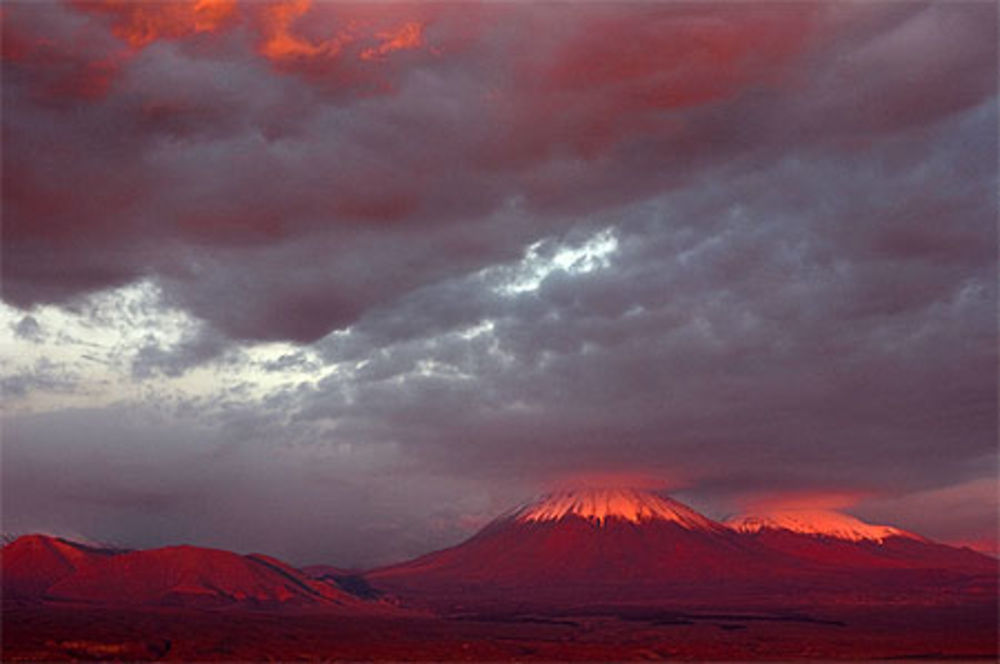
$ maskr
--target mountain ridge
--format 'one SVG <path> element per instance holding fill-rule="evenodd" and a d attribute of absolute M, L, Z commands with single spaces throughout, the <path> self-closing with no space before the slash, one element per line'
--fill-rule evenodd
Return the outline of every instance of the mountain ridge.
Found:
<path fill-rule="evenodd" d="M 550 605 L 571 602 L 586 604 L 612 602 L 707 603 L 718 601 L 747 605 L 778 601 L 793 605 L 822 595 L 825 601 L 888 601 L 890 597 L 920 595 L 923 601 L 960 595 L 969 579 L 983 577 L 971 585 L 989 590 L 997 562 L 983 555 L 937 543 L 894 527 L 869 524 L 848 515 L 825 512 L 817 523 L 765 524 L 743 521 L 727 525 L 713 520 L 671 498 L 636 489 L 587 489 L 556 492 L 500 516 L 464 542 L 405 562 L 369 570 L 364 576 L 377 589 L 419 602 L 427 601 L 451 608 L 467 605 L 470 597 L 489 597 L 484 603 Z"/>
<path fill-rule="evenodd" d="M 1 558 L 4 599 L 21 603 L 57 602 L 109 606 L 171 606 L 216 607 L 233 606 L 264 607 L 321 606 L 346 610 L 367 610 L 380 608 L 377 603 L 366 602 L 332 584 L 316 579 L 284 562 L 263 554 L 240 555 L 229 551 L 184 545 L 132 551 L 99 550 L 45 535 L 23 536 L 3 547 Z"/>
<path fill-rule="evenodd" d="M 546 606 L 616 603 L 737 603 L 831 601 L 885 601 L 900 596 L 935 602 L 987 597 L 996 588 L 997 560 L 973 551 L 947 546 L 891 526 L 870 524 L 849 515 L 826 511 L 793 510 L 794 517 L 742 516 L 720 523 L 671 498 L 641 489 L 561 490 L 502 514 L 466 541 L 400 563 L 363 571 L 316 565 L 301 569 L 263 554 L 245 555 L 187 545 L 135 551 L 100 549 L 44 535 L 25 536 L 2 548 L 4 599 L 120 605 L 265 606 L 337 606 L 351 610 L 398 599 L 418 608 L 453 607 L 482 603 Z"/>

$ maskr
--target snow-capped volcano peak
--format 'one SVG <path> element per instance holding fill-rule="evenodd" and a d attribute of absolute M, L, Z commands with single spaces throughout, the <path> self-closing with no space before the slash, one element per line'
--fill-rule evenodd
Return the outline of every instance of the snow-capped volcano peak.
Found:
<path fill-rule="evenodd" d="M 526 506 L 517 511 L 514 516 L 517 521 L 526 522 L 558 521 L 570 516 L 576 516 L 600 524 L 612 519 L 635 523 L 654 521 L 671 521 L 691 530 L 717 530 L 717 524 L 680 503 L 651 492 L 632 489 L 586 489 L 556 492 L 549 494 L 537 502 Z"/>
<path fill-rule="evenodd" d="M 739 516 L 728 519 L 725 524 L 735 530 L 746 533 L 754 533 L 769 530 L 785 530 L 798 533 L 831 537 L 853 541 L 871 540 L 882 544 L 887 538 L 895 536 L 913 539 L 922 539 L 920 537 L 908 532 L 891 526 L 870 524 L 849 515 L 834 511 L 801 509 L 780 511 L 761 516 Z"/>

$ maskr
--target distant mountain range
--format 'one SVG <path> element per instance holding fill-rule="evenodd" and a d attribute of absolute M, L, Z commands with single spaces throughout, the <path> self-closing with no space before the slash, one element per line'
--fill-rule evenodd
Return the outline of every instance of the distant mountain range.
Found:
<path fill-rule="evenodd" d="M 952 604 L 991 602 L 996 600 L 998 560 L 965 548 L 951 547 L 893 527 L 869 524 L 844 514 L 805 510 L 738 517 L 720 524 L 676 501 L 650 492 L 626 489 L 557 492 L 500 517 L 466 542 L 410 561 L 361 573 L 322 565 L 299 570 L 272 558 L 189 546 L 132 551 L 94 546 L 45 535 L 25 535 L 6 545 L 1 553 L 4 602 L 129 606 L 242 606 L 266 608 L 311 607 L 357 612 L 399 611 L 398 604 L 453 612 L 501 607 L 534 608 L 615 605 L 782 607 L 824 604 Z"/>
<path fill-rule="evenodd" d="M 45 535 L 22 536 L 2 550 L 3 596 L 5 601 L 62 603 L 116 606 L 176 606 L 213 607 L 235 605 L 264 608 L 315 606 L 338 607 L 356 610 L 369 608 L 371 604 L 339 589 L 336 585 L 315 579 L 281 561 L 259 554 L 244 556 L 226 551 L 188 546 L 179 546 L 140 551 L 126 551 L 101 549 Z"/>
<path fill-rule="evenodd" d="M 933 602 L 994 601 L 997 587 L 997 560 L 971 550 L 947 546 L 895 528 L 868 524 L 847 515 L 830 512 L 796 512 L 734 519 L 723 525 L 676 501 L 646 491 L 612 489 L 559 492 L 498 518 L 465 543 L 411 561 L 367 572 L 365 577 L 374 587 L 415 602 L 452 610 L 470 609 L 476 604 L 538 608 L 608 603 L 635 603 L 677 606 L 763 606 L 855 602 Z"/>

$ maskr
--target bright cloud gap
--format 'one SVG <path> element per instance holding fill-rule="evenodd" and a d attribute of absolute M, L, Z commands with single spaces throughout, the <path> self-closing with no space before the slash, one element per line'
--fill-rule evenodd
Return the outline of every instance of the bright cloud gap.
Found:
<path fill-rule="evenodd" d="M 528 247 L 522 260 L 510 269 L 510 274 L 506 282 L 496 289 L 504 295 L 517 295 L 538 290 L 545 279 L 559 270 L 571 275 L 584 274 L 610 267 L 612 258 L 619 246 L 618 240 L 614 228 L 606 228 L 596 233 L 577 246 L 560 245 L 546 252 L 542 251 L 551 241 L 542 240 L 534 243 Z"/>

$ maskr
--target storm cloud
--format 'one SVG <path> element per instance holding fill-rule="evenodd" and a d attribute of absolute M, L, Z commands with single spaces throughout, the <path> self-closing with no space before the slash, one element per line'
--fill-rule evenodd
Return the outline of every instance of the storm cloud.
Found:
<path fill-rule="evenodd" d="M 6 396 L 16 405 L 4 426 L 4 527 L 70 529 L 146 545 L 180 539 L 350 565 L 389 561 L 453 542 L 499 511 L 551 484 L 597 473 L 649 477 L 717 518 L 762 496 L 850 495 L 849 507 L 922 533 L 982 545 L 995 539 L 996 501 L 958 510 L 964 529 L 916 506 L 935 496 L 952 505 L 996 485 L 997 10 L 991 3 L 853 4 L 364 5 L 224 2 L 154 5 L 76 2 L 12 6 L 4 11 L 3 293 L 8 336 L 26 356 L 4 360 Z M 54 321 L 70 321 L 80 332 L 56 334 Z"/>

